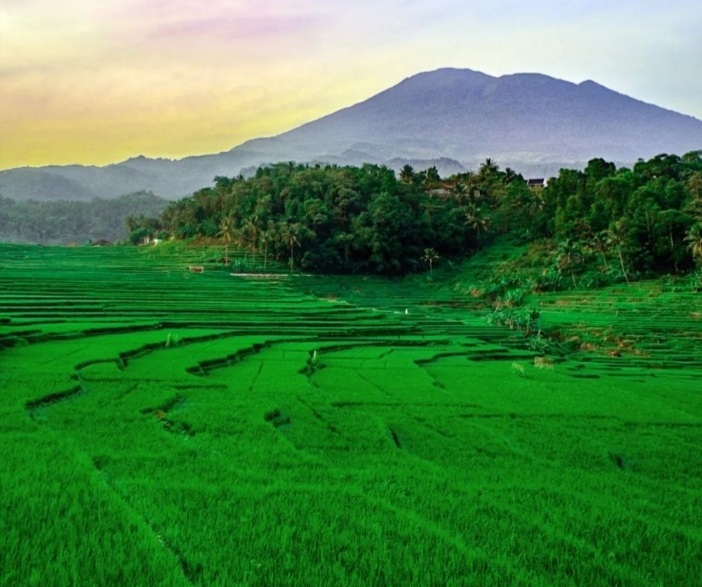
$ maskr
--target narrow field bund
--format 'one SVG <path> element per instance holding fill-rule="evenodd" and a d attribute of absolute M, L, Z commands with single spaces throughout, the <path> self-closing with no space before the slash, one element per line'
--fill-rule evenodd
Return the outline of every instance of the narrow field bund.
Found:
<path fill-rule="evenodd" d="M 0 502 L 5 508 L 0 523 L 0 584 L 258 585 L 574 585 L 603 586 L 693 585 L 702 572 L 702 324 L 699 295 L 657 282 L 601 290 L 542 293 L 527 301 L 540 307 L 542 327 L 572 341 L 573 355 L 542 362 L 519 333 L 487 324 L 484 303 L 437 283 L 376 278 L 293 276 L 268 262 L 266 279 L 233 275 L 217 262 L 223 252 L 216 248 L 61 248 L 0 245 Z M 205 265 L 202 275 L 188 272 L 189 265 Z"/>

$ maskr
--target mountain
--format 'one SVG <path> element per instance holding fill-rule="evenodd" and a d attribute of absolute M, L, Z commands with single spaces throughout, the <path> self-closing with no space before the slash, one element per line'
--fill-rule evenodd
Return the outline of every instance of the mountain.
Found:
<path fill-rule="evenodd" d="M 234 176 L 244 167 L 260 163 L 258 155 L 251 156 L 244 149 L 220 154 L 188 157 L 180 160 L 152 159 L 142 156 L 135 157 L 123 162 L 102 167 L 74 165 L 33 168 L 25 167 L 0 171 L 0 195 L 18 200 L 62 200 L 85 201 L 95 198 L 112 198 L 128 193 L 140 191 L 150 191 L 159 196 L 174 199 L 189 195 L 201 188 L 212 184 L 214 177 L 218 175 Z"/>
<path fill-rule="evenodd" d="M 138 157 L 107 167 L 60 166 L 15 169 L 0 172 L 0 194 L 17 199 L 36 199 L 109 197 L 142 189 L 170 198 L 183 196 L 211 183 L 216 175 L 232 176 L 265 163 L 281 161 L 324 162 L 341 164 L 384 163 L 396 169 L 408 163 L 420 170 L 434 164 L 443 175 L 475 167 L 488 156 L 503 167 L 509 166 L 527 175 L 551 175 L 563 166 L 578 167 L 597 156 L 626 165 L 664 152 L 680 154 L 702 148 L 702 121 L 628 97 L 591 81 L 576 84 L 539 74 L 516 74 L 497 77 L 466 69 L 442 69 L 413 76 L 362 102 L 273 137 L 251 140 L 225 153 L 186 158 L 176 161 Z"/>
<path fill-rule="evenodd" d="M 590 81 L 576 84 L 537 74 L 519 74 L 496 77 L 469 70 L 443 69 L 417 75 L 361 103 L 272 138 L 249 141 L 242 146 L 279 159 L 290 153 L 319 158 L 351 149 L 364 152 L 377 159 L 446 157 L 469 163 L 489 157 L 513 166 L 523 162 L 548 161 L 586 161 L 594 157 L 630 162 L 665 152 L 682 153 L 702 147 L 702 121 L 630 98 Z"/>

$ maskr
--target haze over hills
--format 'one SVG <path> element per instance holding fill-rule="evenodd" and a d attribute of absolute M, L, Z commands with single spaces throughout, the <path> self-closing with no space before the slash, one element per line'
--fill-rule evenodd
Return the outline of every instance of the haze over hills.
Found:
<path fill-rule="evenodd" d="M 216 175 L 233 176 L 262 164 L 279 161 L 322 162 L 342 164 L 383 163 L 396 169 L 408 162 L 419 170 L 435 164 L 443 175 L 476 167 L 487 157 L 526 175 L 552 175 L 562 166 L 579 167 L 595 156 L 626 164 L 664 152 L 680 154 L 702 148 L 702 120 L 652 105 L 612 91 L 590 80 L 576 84 L 537 74 L 517 74 L 495 77 L 467 69 L 442 69 L 413 76 L 362 102 L 273 137 L 254 139 L 221 154 L 190 157 L 177 161 L 139 157 L 106 167 L 64 166 L 13 169 L 0 172 L 0 195 L 17 199 L 90 199 L 94 197 L 111 197 L 144 189 L 169 198 L 179 198 L 211 183 Z"/>

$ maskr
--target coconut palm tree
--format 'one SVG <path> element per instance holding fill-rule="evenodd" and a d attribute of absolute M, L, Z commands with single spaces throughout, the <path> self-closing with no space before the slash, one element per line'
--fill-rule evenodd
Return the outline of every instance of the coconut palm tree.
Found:
<path fill-rule="evenodd" d="M 299 242 L 298 235 L 300 231 L 300 226 L 299 222 L 294 224 L 282 224 L 279 233 L 282 241 L 288 246 L 290 250 L 289 264 L 291 275 L 294 269 L 294 247 L 300 244 Z"/>
<path fill-rule="evenodd" d="M 499 172 L 499 166 L 493 162 L 491 158 L 486 158 L 486 160 L 480 165 L 478 173 L 479 177 L 483 179 L 494 176 Z"/>
<path fill-rule="evenodd" d="M 702 224 L 699 223 L 692 226 L 688 232 L 684 240 L 688 243 L 688 247 L 697 263 L 702 266 Z"/>
<path fill-rule="evenodd" d="M 476 242 L 479 248 L 479 240 L 481 233 L 487 232 L 490 223 L 489 218 L 483 216 L 481 209 L 472 204 L 464 208 L 465 220 L 465 224 L 471 228 L 476 232 Z"/>
<path fill-rule="evenodd" d="M 269 225 L 268 229 L 261 231 L 259 235 L 259 239 L 262 245 L 264 254 L 264 272 L 267 268 L 268 244 L 274 234 L 274 231 L 272 227 L 272 224 L 269 220 Z"/>
<path fill-rule="evenodd" d="M 466 198 L 467 198 L 468 190 L 465 183 L 459 180 L 459 181 L 455 183 L 451 189 L 451 194 L 455 200 L 459 205 L 463 204 Z"/>
<path fill-rule="evenodd" d="M 257 252 L 257 246 L 259 238 L 260 230 L 258 224 L 258 217 L 259 216 L 255 215 L 247 220 L 244 228 L 252 248 L 252 261 L 254 264 Z"/>
<path fill-rule="evenodd" d="M 228 249 L 233 239 L 235 232 L 234 221 L 233 216 L 227 214 L 220 222 L 218 236 L 221 236 L 225 243 L 225 252 L 224 261 L 225 265 L 229 265 Z"/>
<path fill-rule="evenodd" d="M 582 254 L 580 248 L 579 243 L 570 239 L 567 239 L 558 245 L 558 254 L 556 262 L 559 270 L 565 270 L 569 271 L 573 283 L 573 287 L 577 287 L 577 284 L 574 271 L 582 262 Z"/>
<path fill-rule="evenodd" d="M 433 275 L 433 262 L 438 260 L 439 256 L 435 249 L 432 247 L 426 248 L 424 250 L 423 260 L 429 264 L 430 271 L 430 275 Z"/>
<path fill-rule="evenodd" d="M 609 267 L 607 258 L 606 254 L 608 249 L 607 231 L 601 231 L 593 234 L 590 240 L 590 247 L 600 254 L 603 262 L 604 269 L 607 273 L 609 271 Z"/>
<path fill-rule="evenodd" d="M 624 257 L 625 250 L 629 248 L 630 231 L 628 225 L 624 219 L 612 223 L 606 233 L 607 243 L 615 248 L 620 262 L 621 270 L 627 284 L 630 285 Z"/>

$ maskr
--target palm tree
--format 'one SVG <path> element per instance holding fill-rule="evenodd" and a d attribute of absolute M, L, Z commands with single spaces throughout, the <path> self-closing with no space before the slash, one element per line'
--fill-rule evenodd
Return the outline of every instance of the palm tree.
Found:
<path fill-rule="evenodd" d="M 424 250 L 423 260 L 429 264 L 430 270 L 430 275 L 433 275 L 433 262 L 437 260 L 439 256 L 435 249 L 432 247 L 426 248 Z"/>
<path fill-rule="evenodd" d="M 567 238 L 565 241 L 559 244 L 558 249 L 557 265 L 559 270 L 568 270 L 570 273 L 572 281 L 574 287 L 577 287 L 577 284 L 574 271 L 576 267 L 580 265 L 582 261 L 582 256 L 579 245 L 578 243 Z"/>
<path fill-rule="evenodd" d="M 692 226 L 688 232 L 684 240 L 688 243 L 688 247 L 697 263 L 702 266 L 702 224 L 699 223 Z"/>
<path fill-rule="evenodd" d="M 247 221 L 245 226 L 246 234 L 250 237 L 250 241 L 252 245 L 252 261 L 254 264 L 257 252 L 257 246 L 259 237 L 260 229 L 257 223 L 258 219 L 258 215 L 255 215 L 248 220 Z"/>
<path fill-rule="evenodd" d="M 481 210 L 476 206 L 471 204 L 464 209 L 465 219 L 465 224 L 476 231 L 476 243 L 479 243 L 479 238 L 481 233 L 487 232 L 489 225 L 489 218 L 483 216 Z"/>
<path fill-rule="evenodd" d="M 222 237 L 225 243 L 225 252 L 224 261 L 225 265 L 229 265 L 228 248 L 232 241 L 235 232 L 234 223 L 234 218 L 230 215 L 223 217 L 220 223 L 218 235 Z"/>
<path fill-rule="evenodd" d="M 272 230 L 268 229 L 269 230 L 264 230 L 260 232 L 259 239 L 263 246 L 264 254 L 264 272 L 267 267 L 268 247 L 268 243 L 272 235 Z"/>
<path fill-rule="evenodd" d="M 232 231 L 233 237 L 232 235 L 233 240 L 239 248 L 243 249 L 244 253 L 244 259 L 243 263 L 246 267 L 248 263 L 248 250 L 246 247 L 247 240 L 244 228 L 237 228 Z"/>
<path fill-rule="evenodd" d="M 467 196 L 468 191 L 465 183 L 459 180 L 451 189 L 451 193 L 453 197 L 459 205 L 462 204 Z"/>
<path fill-rule="evenodd" d="M 484 179 L 496 175 L 499 170 L 499 166 L 493 162 L 491 158 L 488 158 L 480 165 L 478 173 L 481 179 Z"/>
<path fill-rule="evenodd" d="M 412 183 L 414 179 L 414 169 L 410 164 L 405 164 L 400 171 L 400 175 L 399 177 L 401 182 L 408 183 Z"/>
<path fill-rule="evenodd" d="M 593 234 L 590 241 L 590 246 L 601 255 L 605 271 L 607 272 L 609 271 L 609 267 L 606 254 L 608 250 L 607 231 L 601 231 L 601 232 Z"/>
<path fill-rule="evenodd" d="M 630 285 L 630 284 L 624 258 L 624 251 L 628 246 L 629 232 L 627 223 L 623 220 L 612 223 L 606 233 L 607 243 L 616 248 L 620 264 L 621 270 L 627 284 Z"/>
<path fill-rule="evenodd" d="M 300 244 L 299 242 L 298 235 L 300 227 L 299 222 L 294 224 L 284 224 L 281 226 L 280 235 L 282 240 L 290 249 L 289 264 L 291 275 L 294 269 L 294 247 Z"/>

